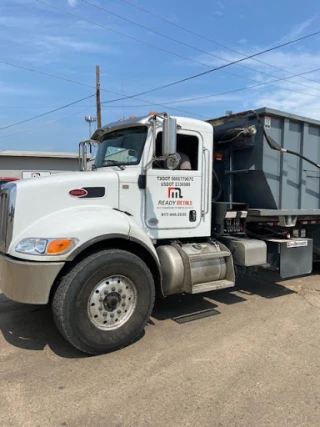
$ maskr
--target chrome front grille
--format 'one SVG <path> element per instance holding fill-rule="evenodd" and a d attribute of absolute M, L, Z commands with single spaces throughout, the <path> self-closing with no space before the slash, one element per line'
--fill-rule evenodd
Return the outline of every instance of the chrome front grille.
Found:
<path fill-rule="evenodd" d="M 16 184 L 12 183 L 8 183 L 3 185 L 0 190 L 0 252 L 6 252 L 12 238 L 13 226 L 15 210 L 16 194 Z"/>
<path fill-rule="evenodd" d="M 7 189 L 1 189 L 0 198 L 0 249 L 2 252 L 5 248 L 6 242 L 7 227 L 8 219 L 8 206 L 9 202 L 8 191 Z"/>

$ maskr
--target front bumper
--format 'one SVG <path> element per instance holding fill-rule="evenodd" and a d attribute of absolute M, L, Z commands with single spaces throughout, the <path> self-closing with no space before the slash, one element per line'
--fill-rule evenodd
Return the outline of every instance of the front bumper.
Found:
<path fill-rule="evenodd" d="M 47 304 L 49 300 L 50 292 L 55 280 L 65 263 L 63 262 L 54 262 L 50 263 L 46 262 L 30 262 L 17 260 L 4 255 L 0 255 L 0 289 L 6 296 L 14 301 L 31 304 Z"/>

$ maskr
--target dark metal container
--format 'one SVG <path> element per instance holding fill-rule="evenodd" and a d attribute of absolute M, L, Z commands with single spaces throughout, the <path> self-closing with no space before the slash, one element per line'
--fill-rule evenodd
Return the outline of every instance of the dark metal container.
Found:
<path fill-rule="evenodd" d="M 272 209 L 320 209 L 320 173 L 318 169 L 300 158 L 293 155 L 272 150 L 267 143 L 255 115 L 250 113 L 244 117 L 231 117 L 227 116 L 207 121 L 213 125 L 215 132 L 215 151 L 223 153 L 223 160 L 216 162 L 216 169 L 220 177 L 224 175 L 224 191 L 221 201 L 247 203 L 249 208 Z M 267 108 L 263 108 L 256 111 L 267 134 L 282 147 L 294 151 L 320 163 L 320 121 L 315 120 Z M 255 124 L 257 131 L 256 135 L 248 138 L 235 138 L 237 130 Z"/>

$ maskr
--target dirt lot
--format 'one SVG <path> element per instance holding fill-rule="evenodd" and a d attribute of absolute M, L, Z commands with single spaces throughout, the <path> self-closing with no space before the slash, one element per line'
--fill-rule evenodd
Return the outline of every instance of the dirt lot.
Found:
<path fill-rule="evenodd" d="M 55 330 L 48 308 L 22 305 L 9 301 L 0 294 L 0 426 L 102 426 L 106 427 L 159 426 L 247 427 L 280 426 L 319 427 L 320 407 L 320 274 L 309 277 L 275 285 L 270 279 L 247 279 L 240 282 L 236 290 L 193 296 L 176 297 L 157 302 L 153 317 L 140 340 L 128 348 L 108 355 L 96 357 L 84 357 L 66 344 Z M 184 323 L 178 322 L 182 315 L 204 310 L 212 316 Z"/>

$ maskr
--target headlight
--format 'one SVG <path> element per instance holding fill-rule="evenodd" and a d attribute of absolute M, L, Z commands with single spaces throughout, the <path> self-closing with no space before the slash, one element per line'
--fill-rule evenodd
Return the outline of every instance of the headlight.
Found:
<path fill-rule="evenodd" d="M 68 238 L 55 239 L 33 238 L 28 238 L 30 239 L 25 239 L 18 243 L 15 249 L 16 252 L 33 255 L 59 255 L 67 252 L 71 250 L 75 245 L 78 239 Z"/>

